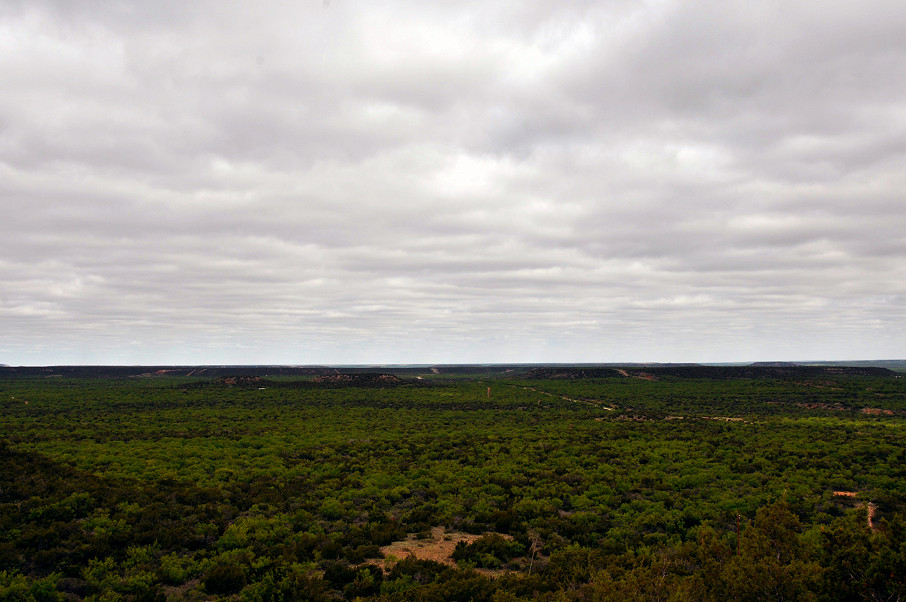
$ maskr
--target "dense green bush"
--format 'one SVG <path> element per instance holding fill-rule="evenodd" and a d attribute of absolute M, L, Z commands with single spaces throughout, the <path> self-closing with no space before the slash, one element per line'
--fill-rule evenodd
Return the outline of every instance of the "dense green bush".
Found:
<path fill-rule="evenodd" d="M 906 567 L 906 384 L 903 379 L 845 376 L 816 379 L 681 379 L 668 375 L 656 381 L 620 377 L 568 380 L 448 380 L 427 386 L 234 388 L 196 379 L 0 379 L 0 599 L 199 599 L 231 595 L 243 600 L 371 599 L 376 600 L 539 600 L 664 598 L 710 600 L 767 598 L 844 600 L 904 598 Z M 420 535 L 422 544 L 440 526 L 482 536 L 454 550 L 458 566 L 405 557 L 380 571 L 381 546 Z"/>
<path fill-rule="evenodd" d="M 233 563 L 217 564 L 204 576 L 203 583 L 206 591 L 210 593 L 219 594 L 231 594 L 236 593 L 242 589 L 246 583 L 246 571 L 243 567 Z"/>
<path fill-rule="evenodd" d="M 498 534 L 494 533 L 479 538 L 470 543 L 458 542 L 453 553 L 452 558 L 457 561 L 473 562 L 475 566 L 483 568 L 499 568 L 515 557 L 523 555 L 525 551 L 524 546 L 516 541 L 509 540 Z"/>

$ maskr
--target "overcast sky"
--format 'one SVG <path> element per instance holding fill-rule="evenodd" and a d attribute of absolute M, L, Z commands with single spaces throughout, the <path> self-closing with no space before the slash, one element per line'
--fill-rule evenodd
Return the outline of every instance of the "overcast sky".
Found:
<path fill-rule="evenodd" d="M 733 1 L 721 0 L 438 2 L 269 1 L 247 2 L 3 0 L 0 17 L 0 364 L 113 363 L 348 363 L 718 361 L 903 358 L 906 334 L 906 3 L 890 1 Z"/>

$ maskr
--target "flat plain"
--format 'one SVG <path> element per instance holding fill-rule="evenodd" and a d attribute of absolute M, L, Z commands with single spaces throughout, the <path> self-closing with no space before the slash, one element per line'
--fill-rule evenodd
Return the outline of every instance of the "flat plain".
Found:
<path fill-rule="evenodd" d="M 880 368 L 826 366 L 678 367 L 474 367 L 358 369 L 204 368 L 5 370 L 0 377 L 0 599 L 187 600 L 227 599 L 258 600 L 556 600 L 895 599 L 906 595 L 906 385 L 903 374 Z"/>

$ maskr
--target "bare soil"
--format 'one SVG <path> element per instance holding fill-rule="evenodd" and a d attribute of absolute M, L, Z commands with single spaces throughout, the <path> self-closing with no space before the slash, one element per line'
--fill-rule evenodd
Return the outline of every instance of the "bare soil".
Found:
<path fill-rule="evenodd" d="M 416 534 L 409 534 L 406 540 L 392 543 L 380 548 L 385 558 L 368 561 L 387 571 L 390 567 L 386 565 L 393 562 L 393 558 L 400 560 L 412 556 L 420 560 L 431 560 L 452 566 L 456 565 L 451 557 L 456 545 L 461 541 L 471 543 L 481 537 L 477 535 L 453 531 L 447 532 L 444 527 L 432 527 L 431 532 L 431 537 L 426 539 L 417 539 Z"/>
<path fill-rule="evenodd" d="M 448 531 L 441 526 L 431 528 L 431 538 L 420 539 L 414 534 L 409 534 L 406 540 L 392 543 L 380 548 L 385 558 L 368 560 L 369 563 L 379 567 L 386 572 L 391 568 L 394 559 L 399 560 L 412 556 L 420 560 L 429 560 L 452 566 L 456 565 L 452 555 L 457 544 L 462 541 L 470 544 L 482 536 L 456 531 Z M 477 569 L 481 573 L 491 575 L 497 575 L 508 571 L 499 570 Z M 499 533 L 501 537 L 512 540 L 511 536 Z"/>

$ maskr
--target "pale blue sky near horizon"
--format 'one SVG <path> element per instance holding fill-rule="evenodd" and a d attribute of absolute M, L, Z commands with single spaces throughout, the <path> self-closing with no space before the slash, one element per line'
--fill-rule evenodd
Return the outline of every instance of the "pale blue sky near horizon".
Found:
<path fill-rule="evenodd" d="M 906 88 L 906 5 L 899 1 L 753 2 L 732 1 L 414 2 L 283 1 L 136 2 L 11 0 L 0 5 L 0 328 L 0 363 L 11 365 L 94 364 L 336 364 L 570 362 L 725 362 L 881 359 L 906 357 Z"/>

